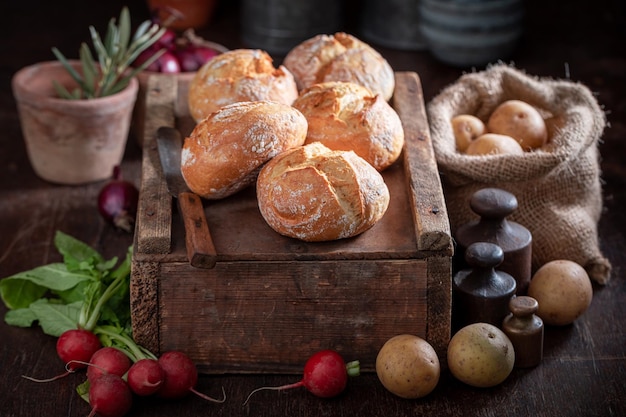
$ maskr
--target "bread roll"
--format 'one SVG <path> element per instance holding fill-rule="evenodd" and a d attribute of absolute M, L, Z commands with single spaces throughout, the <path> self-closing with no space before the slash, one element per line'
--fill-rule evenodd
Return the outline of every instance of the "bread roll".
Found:
<path fill-rule="evenodd" d="M 306 118 L 308 123 L 307 144 L 317 141 L 334 150 L 352 150 L 380 171 L 384 170 L 396 161 L 400 155 L 404 144 L 404 132 L 400 118 L 394 109 L 379 95 L 374 95 L 364 87 L 353 83 L 341 82 L 329 82 L 314 85 L 303 91 L 293 104 Z"/>
<path fill-rule="evenodd" d="M 388 207 L 389 201 L 389 191 L 380 173 L 364 160 L 352 151 L 333 151 L 318 142 L 284 152 L 270 161 L 262 168 L 257 180 L 257 198 L 260 212 L 271 228 L 283 235 L 310 242 L 335 240 L 355 236 L 367 230 L 382 218 Z"/>
<path fill-rule="evenodd" d="M 253 49 L 236 49 L 221 54 L 210 60 L 199 69 L 190 83 L 188 97 L 188 104 L 190 113 L 193 118 L 197 122 L 225 105 L 237 102 L 248 101 L 274 101 L 291 105 L 298 95 L 298 91 L 294 77 L 284 66 L 274 67 L 271 57 L 264 51 Z"/>
<path fill-rule="evenodd" d="M 192 191 L 206 199 L 220 199 L 231 195 L 253 183 L 261 166 L 273 157 L 286 150 L 303 144 L 306 138 L 307 122 L 303 115 L 296 109 L 286 104 L 264 101 L 235 103 L 223 107 L 198 123 L 189 136 L 184 141 L 181 159 L 181 169 L 185 182 Z"/>
<path fill-rule="evenodd" d="M 303 42 L 293 48 L 285 57 L 283 63 L 294 76 L 300 91 L 315 84 L 328 81 L 337 81 L 354 82 L 367 88 L 375 94 L 379 94 L 387 101 L 392 97 L 395 85 L 394 73 L 388 62 L 374 49 L 366 43 L 346 33 L 340 32 L 333 35 L 318 35 Z"/>

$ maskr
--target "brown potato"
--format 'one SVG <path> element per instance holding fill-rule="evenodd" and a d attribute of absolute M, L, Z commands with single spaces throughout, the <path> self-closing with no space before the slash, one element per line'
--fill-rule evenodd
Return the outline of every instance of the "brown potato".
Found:
<path fill-rule="evenodd" d="M 535 272 L 529 285 L 528 296 L 535 298 L 539 304 L 537 314 L 547 325 L 567 325 L 572 323 L 587 310 L 591 303 L 593 295 L 593 291 L 590 279 L 583 267 L 573 261 L 565 260 L 555 260 L 545 264 Z"/>
<path fill-rule="evenodd" d="M 499 105 L 491 114 L 487 123 L 487 130 L 492 133 L 507 135 L 512 137 L 519 142 L 522 147 L 526 151 L 539 148 L 545 144 L 548 138 L 548 132 L 544 120 L 539 111 L 529 104 L 520 100 L 508 100 Z"/>
<path fill-rule="evenodd" d="M 470 143 L 483 134 L 486 133 L 486 126 L 480 119 L 475 116 L 467 114 L 461 114 L 452 118 L 451 121 L 457 149 L 460 152 L 465 152 Z"/>
<path fill-rule="evenodd" d="M 425 340 L 417 336 L 406 334 L 391 337 L 379 351 L 376 361 L 376 372 L 379 379 L 385 388 L 394 394 L 402 398 L 412 399 L 424 397 L 433 391 L 438 383 L 440 375 L 440 363 L 437 355 L 432 346 Z"/>
<path fill-rule="evenodd" d="M 509 376 L 513 369 L 515 360 L 514 347 L 506 334 L 496 326 L 486 323 L 474 323 L 464 327 L 455 334 L 450 341 L 447 350 L 447 360 L 450 371 L 455 378 L 471 386 L 483 388 L 492 387 L 501 383 Z"/>
<path fill-rule="evenodd" d="M 524 154 L 524 151 L 518 142 L 510 136 L 491 133 L 487 133 L 480 136 L 470 143 L 465 152 L 468 155 L 483 155 L 506 154 L 515 154 L 520 155 Z"/>

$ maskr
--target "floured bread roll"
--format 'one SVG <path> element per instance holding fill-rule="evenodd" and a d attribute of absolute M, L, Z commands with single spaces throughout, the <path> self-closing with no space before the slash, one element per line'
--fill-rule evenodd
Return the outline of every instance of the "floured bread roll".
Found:
<path fill-rule="evenodd" d="M 329 82 L 314 85 L 303 91 L 293 104 L 306 118 L 308 123 L 307 144 L 317 141 L 334 150 L 352 150 L 380 171 L 388 167 L 396 161 L 400 155 L 404 144 L 404 132 L 400 118 L 394 109 L 379 95 L 374 95 L 366 88 L 355 83 L 341 82 Z"/>
<path fill-rule="evenodd" d="M 202 66 L 194 76 L 189 86 L 188 103 L 190 113 L 193 118 L 197 122 L 225 105 L 245 101 L 274 101 L 291 105 L 299 93 L 294 77 L 284 66 L 274 67 L 272 59 L 265 51 L 254 49 L 235 49 L 218 55 Z"/>
<path fill-rule="evenodd" d="M 306 138 L 307 122 L 303 115 L 296 109 L 286 104 L 265 101 L 235 103 L 223 107 L 198 123 L 189 136 L 184 141 L 181 159 L 181 170 L 185 181 L 190 189 L 195 193 L 206 199 L 219 199 L 229 196 L 254 183 L 260 167 L 270 159 L 284 151 L 303 144 Z"/>
<path fill-rule="evenodd" d="M 367 88 L 375 94 L 379 94 L 387 101 L 392 97 L 395 85 L 394 73 L 389 63 L 374 49 L 366 43 L 346 33 L 339 32 L 332 35 L 318 35 L 303 42 L 293 48 L 285 57 L 283 63 L 294 76 L 300 91 L 315 84 L 328 81 L 337 81 L 354 82 Z"/>
<path fill-rule="evenodd" d="M 389 191 L 380 173 L 364 160 L 352 151 L 334 151 L 317 142 L 289 150 L 275 157 L 262 168 L 257 179 L 257 200 L 262 216 L 275 231 L 283 235 L 310 242 L 335 240 L 355 236 L 367 230 L 382 218 L 388 207 L 389 201 Z"/>

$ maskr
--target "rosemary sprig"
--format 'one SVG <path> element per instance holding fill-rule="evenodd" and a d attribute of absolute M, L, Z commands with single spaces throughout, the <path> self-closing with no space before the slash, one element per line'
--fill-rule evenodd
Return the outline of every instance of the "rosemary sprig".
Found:
<path fill-rule="evenodd" d="M 71 92 L 54 80 L 54 86 L 60 97 L 67 99 L 88 99 L 108 96 L 123 90 L 137 73 L 142 71 L 159 58 L 165 50 L 159 51 L 138 67 L 130 69 L 133 62 L 141 53 L 155 43 L 165 33 L 165 28 L 147 21 L 143 22 L 131 36 L 131 29 L 130 14 L 126 6 L 120 14 L 118 23 L 114 18 L 110 20 L 104 40 L 98 33 L 93 26 L 89 27 L 92 41 L 97 60 L 86 43 L 82 43 L 79 52 L 81 72 L 72 67 L 66 57 L 56 48 L 52 48 L 52 52 L 63 65 L 79 86 Z"/>

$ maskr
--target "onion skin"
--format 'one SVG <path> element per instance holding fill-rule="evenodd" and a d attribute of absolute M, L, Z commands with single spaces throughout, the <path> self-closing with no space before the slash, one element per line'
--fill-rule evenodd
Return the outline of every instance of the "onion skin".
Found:
<path fill-rule="evenodd" d="M 126 232 L 130 233 L 134 230 L 135 219 L 137 211 L 139 192 L 137 188 L 131 183 L 122 179 L 119 166 L 115 166 L 113 173 L 113 177 L 100 191 L 98 197 L 98 210 L 102 217 L 117 228 Z"/>

